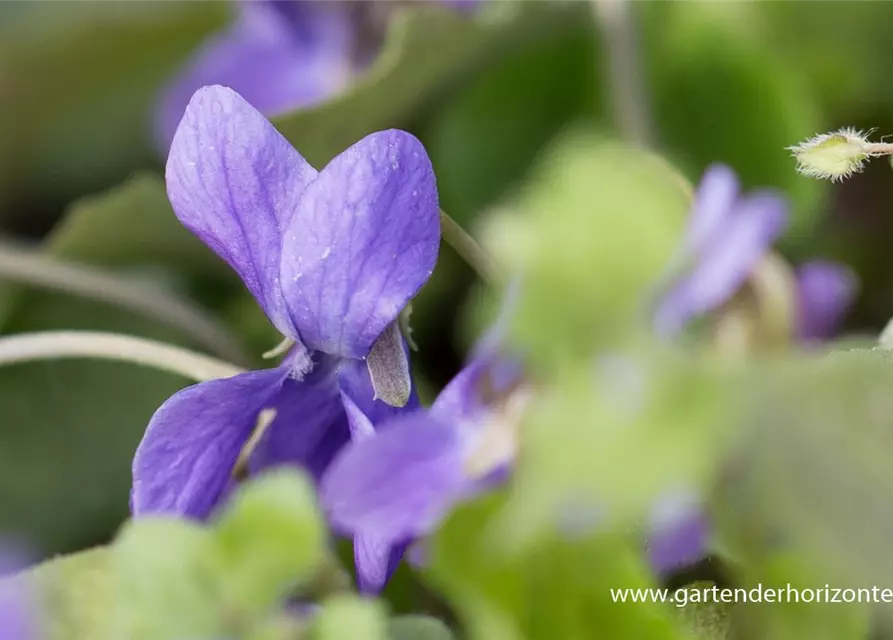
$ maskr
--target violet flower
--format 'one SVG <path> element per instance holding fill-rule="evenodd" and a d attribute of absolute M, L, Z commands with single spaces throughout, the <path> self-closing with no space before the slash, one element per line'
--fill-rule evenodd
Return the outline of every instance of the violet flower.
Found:
<path fill-rule="evenodd" d="M 166 171 L 168 195 L 178 218 L 237 272 L 277 329 L 297 344 L 279 366 L 197 384 L 175 393 L 153 416 L 133 462 L 132 510 L 134 514 L 172 513 L 200 519 L 208 517 L 230 488 L 232 471 L 264 408 L 277 412 L 251 455 L 248 468 L 253 472 L 278 464 L 302 465 L 318 479 L 336 452 L 351 439 L 346 406 L 359 408 L 372 422 L 419 406 L 410 384 L 407 348 L 400 333 L 398 314 L 431 275 L 437 258 L 440 234 L 435 176 L 422 144 L 408 133 L 392 130 L 371 134 L 335 158 L 320 173 L 313 169 L 258 111 L 228 87 L 205 87 L 194 95 L 174 138 Z"/>
<path fill-rule="evenodd" d="M 363 3 L 331 0 L 242 0 L 236 4 L 237 17 L 227 29 L 208 40 L 161 95 L 156 111 L 155 129 L 159 147 L 166 150 L 192 94 L 202 86 L 218 84 L 231 87 L 265 115 L 272 116 L 318 103 L 336 94 L 349 84 L 354 75 L 364 70 L 378 53 L 380 34 L 365 32 L 375 30 L 373 25 L 364 25 L 363 12 L 387 10 L 390 3 L 380 2 Z M 444 4 L 457 10 L 470 9 L 475 3 L 468 0 L 442 0 Z"/>
<path fill-rule="evenodd" d="M 680 262 L 687 267 L 659 302 L 654 315 L 654 326 L 659 335 L 670 336 L 678 332 L 696 316 L 715 310 L 732 298 L 745 282 L 755 267 L 787 225 L 787 204 L 781 196 L 771 191 L 763 190 L 742 196 L 738 180 L 733 171 L 724 165 L 713 165 L 704 173 L 695 195 L 689 222 L 675 266 Z M 804 340 L 829 337 L 852 301 L 857 282 L 851 271 L 841 265 L 822 261 L 803 265 L 798 273 L 797 336 Z"/>

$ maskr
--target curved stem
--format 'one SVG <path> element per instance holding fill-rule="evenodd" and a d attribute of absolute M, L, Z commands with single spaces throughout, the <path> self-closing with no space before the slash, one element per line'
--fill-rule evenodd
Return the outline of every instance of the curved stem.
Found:
<path fill-rule="evenodd" d="M 114 305 L 156 320 L 182 332 L 202 346 L 228 360 L 243 363 L 250 361 L 241 347 L 232 339 L 227 331 L 198 308 L 163 291 L 96 268 L 64 261 L 50 257 L 35 250 L 23 249 L 3 240 L 0 244 L 0 279 L 76 295 Z"/>
<path fill-rule="evenodd" d="M 607 46 L 608 82 L 616 124 L 625 138 L 630 142 L 642 146 L 653 146 L 654 138 L 646 96 L 645 84 L 642 77 L 634 23 L 629 0 L 590 0 L 597 25 L 603 32 Z"/>
<path fill-rule="evenodd" d="M 66 358 L 79 358 L 100 359 L 132 363 L 173 373 L 199 382 L 216 378 L 230 377 L 244 371 L 238 366 L 165 343 L 133 336 L 111 333 L 83 331 L 49 331 L 17 334 L 0 337 L 0 366 L 43 360 Z"/>
<path fill-rule="evenodd" d="M 474 238 L 469 234 L 453 219 L 441 209 L 440 214 L 441 229 L 443 237 L 477 274 L 483 281 L 491 284 L 497 281 L 498 269 L 492 259 Z"/>

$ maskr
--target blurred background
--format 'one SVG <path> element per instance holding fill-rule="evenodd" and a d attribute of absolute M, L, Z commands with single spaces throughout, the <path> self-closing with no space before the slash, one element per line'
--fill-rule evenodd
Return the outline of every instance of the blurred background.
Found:
<path fill-rule="evenodd" d="M 624 82 L 632 83 L 645 140 L 676 164 L 693 183 L 711 161 L 728 162 L 747 185 L 781 189 L 791 202 L 791 224 L 780 248 L 793 263 L 820 256 L 848 263 L 860 277 L 861 293 L 845 324 L 849 333 L 877 333 L 893 313 L 893 255 L 885 241 L 893 231 L 891 165 L 882 159 L 840 186 L 799 177 L 785 148 L 819 132 L 847 125 L 893 133 L 893 86 L 887 78 L 893 54 L 893 3 L 849 0 L 818 2 L 626 2 L 620 19 L 596 24 L 590 2 L 257 2 L 13 1 L 0 3 L 0 332 L 70 328 L 117 331 L 166 340 L 249 366 L 280 340 L 234 274 L 176 221 L 164 194 L 163 168 L 169 136 L 192 90 L 206 83 L 229 83 L 270 116 L 299 151 L 318 167 L 366 133 L 389 127 L 406 128 L 423 140 L 436 168 L 442 208 L 474 234 L 476 220 L 509 196 L 524 179 L 541 149 L 565 128 L 581 121 L 619 136 L 623 123 L 615 107 Z M 187 380 L 131 365 L 76 360 L 0 368 L 0 529 L 17 534 L 41 556 L 70 551 L 107 541 L 127 515 L 131 456 L 153 411 Z M 416 359 L 419 387 L 430 396 L 457 370 L 469 340 L 467 313 L 478 297 L 473 271 L 445 244 L 435 276 L 413 305 L 413 330 L 422 355 Z M 150 302 L 148 312 L 109 295 L 108 277 L 118 289 Z M 177 322 L 157 311 L 166 304 L 189 312 Z"/>

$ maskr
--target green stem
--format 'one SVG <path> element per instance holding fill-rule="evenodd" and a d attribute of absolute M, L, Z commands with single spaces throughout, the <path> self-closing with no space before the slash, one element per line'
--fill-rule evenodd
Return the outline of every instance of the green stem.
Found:
<path fill-rule="evenodd" d="M 462 257 L 484 282 L 492 284 L 498 281 L 498 268 L 492 259 L 474 238 L 469 234 L 453 219 L 441 209 L 440 214 L 440 219 L 442 234 L 447 243 Z"/>
<path fill-rule="evenodd" d="M 64 358 L 78 358 L 99 359 L 131 363 L 149 367 L 179 375 L 199 382 L 217 378 L 230 377 L 244 371 L 238 366 L 165 343 L 133 336 L 111 333 L 84 331 L 49 331 L 17 334 L 0 337 L 0 367 L 41 360 L 54 360 Z"/>

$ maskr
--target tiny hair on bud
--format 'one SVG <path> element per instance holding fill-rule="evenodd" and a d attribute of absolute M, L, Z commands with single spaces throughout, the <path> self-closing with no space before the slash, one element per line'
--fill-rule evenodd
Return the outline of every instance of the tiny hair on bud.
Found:
<path fill-rule="evenodd" d="M 798 172 L 809 177 L 834 181 L 842 180 L 862 170 L 868 158 L 875 155 L 882 155 L 880 148 L 888 145 L 874 145 L 867 140 L 868 132 L 863 132 L 851 127 L 847 127 L 831 133 L 820 134 L 797 145 L 788 148 L 796 159 Z"/>

